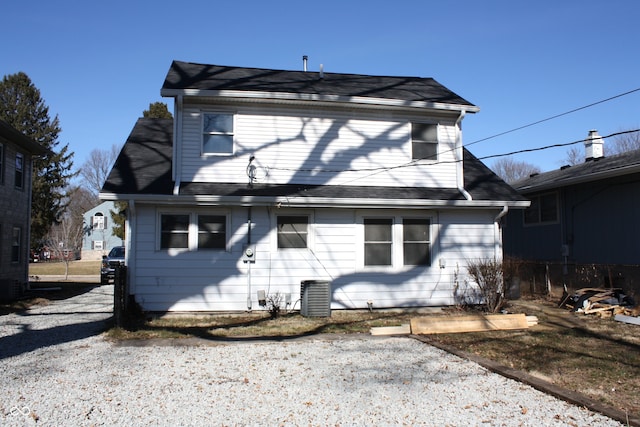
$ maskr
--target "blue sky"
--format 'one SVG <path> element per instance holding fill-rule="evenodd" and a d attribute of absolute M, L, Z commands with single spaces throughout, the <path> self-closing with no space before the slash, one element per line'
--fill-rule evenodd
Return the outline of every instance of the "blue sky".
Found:
<path fill-rule="evenodd" d="M 25 71 L 39 90 L 52 115 L 59 115 L 62 131 L 59 140 L 75 152 L 75 166 L 80 166 L 93 148 L 109 149 L 113 144 L 123 144 L 136 121 L 151 102 L 163 101 L 172 109 L 171 99 L 160 98 L 160 89 L 172 59 L 222 65 L 301 70 L 303 54 L 309 56 L 309 70 L 317 70 L 322 63 L 326 72 L 431 77 L 481 108 L 479 113 L 467 116 L 463 124 L 465 145 L 480 157 L 584 139 L 591 128 L 603 135 L 640 127 L 640 91 L 512 133 L 477 143 L 473 142 L 639 88 L 640 2 L 635 0 L 441 1 L 320 0 L 316 1 L 192 1 L 186 2 L 114 0 L 108 2 L 24 0 L 3 5 L 3 23 L 0 27 L 0 76 Z M 567 147 L 513 156 L 548 171 L 561 166 Z"/>

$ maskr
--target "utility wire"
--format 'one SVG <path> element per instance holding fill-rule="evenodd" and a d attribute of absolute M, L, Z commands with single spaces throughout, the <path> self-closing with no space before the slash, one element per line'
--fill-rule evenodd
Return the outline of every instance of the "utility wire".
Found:
<path fill-rule="evenodd" d="M 465 144 L 463 146 L 468 146 L 472 145 L 491 139 L 511 133 L 548 121 L 585 109 L 589 108 L 596 105 L 610 101 L 614 99 L 634 93 L 640 91 L 640 87 L 632 90 L 614 96 L 580 107 L 543 119 L 506 131 L 490 136 Z"/>

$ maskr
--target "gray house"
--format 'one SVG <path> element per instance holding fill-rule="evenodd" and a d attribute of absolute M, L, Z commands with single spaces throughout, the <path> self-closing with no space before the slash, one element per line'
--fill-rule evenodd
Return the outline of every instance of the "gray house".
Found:
<path fill-rule="evenodd" d="M 585 142 L 585 163 L 531 176 L 513 184 L 514 188 L 531 201 L 531 206 L 526 210 L 509 212 L 504 230 L 504 254 L 527 260 L 549 263 L 562 266 L 565 275 L 575 265 L 586 264 L 626 266 L 639 266 L 640 259 L 640 150 L 633 151 L 610 157 L 604 157 L 604 141 L 595 131 L 591 131 Z"/>
<path fill-rule="evenodd" d="M 304 305 L 304 283 L 330 283 L 326 302 L 333 309 L 422 306 L 453 304 L 461 272 L 469 259 L 502 257 L 500 219 L 509 209 L 529 206 L 527 202 L 463 147 L 461 123 L 466 114 L 477 112 L 478 108 L 431 78 L 378 76 L 220 66 L 173 61 L 160 93 L 174 100 L 174 119 L 141 119 L 136 123 L 99 196 L 104 200 L 126 200 L 129 206 L 126 237 L 129 292 L 145 311 L 242 311 L 258 308 L 265 296 L 279 294 L 296 309 Z"/>
<path fill-rule="evenodd" d="M 32 181 L 32 157 L 45 154 L 48 150 L 22 134 L 4 121 L 0 120 L 0 206 L 0 260 L 0 299 L 9 300 L 20 296 L 28 284 L 28 275 L 31 205 Z"/>
<path fill-rule="evenodd" d="M 84 230 L 82 244 L 82 259 L 87 260 L 93 259 L 97 260 L 101 259 L 103 255 L 107 254 L 114 246 L 123 246 L 123 240 L 113 234 L 113 223 L 110 212 L 116 210 L 115 205 L 113 201 L 106 201 L 89 210 L 83 214 L 83 222 Z"/>

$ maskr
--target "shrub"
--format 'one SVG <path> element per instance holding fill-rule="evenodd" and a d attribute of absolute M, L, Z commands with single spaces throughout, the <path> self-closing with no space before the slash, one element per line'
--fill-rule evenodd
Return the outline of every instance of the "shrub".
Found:
<path fill-rule="evenodd" d="M 478 286 L 480 293 L 488 311 L 492 313 L 498 312 L 505 306 L 507 301 L 503 268 L 502 262 L 492 259 L 479 259 L 477 260 L 469 261 L 467 267 L 467 271 L 469 275 Z"/>

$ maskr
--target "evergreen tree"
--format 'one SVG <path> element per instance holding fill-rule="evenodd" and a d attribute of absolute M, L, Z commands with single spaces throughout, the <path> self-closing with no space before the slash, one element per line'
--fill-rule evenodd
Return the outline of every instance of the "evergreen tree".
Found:
<path fill-rule="evenodd" d="M 47 154 L 33 159 L 31 236 L 31 247 L 36 247 L 47 234 L 52 225 L 57 223 L 65 207 L 66 196 L 64 190 L 67 186 L 68 180 L 74 175 L 71 173 L 73 153 L 68 151 L 68 145 L 59 146 L 58 135 L 61 131 L 57 115 L 52 120 L 49 115 L 49 109 L 41 98 L 40 92 L 25 73 L 21 72 L 4 77 L 0 83 L 0 118 L 28 137 L 50 150 Z"/>
<path fill-rule="evenodd" d="M 120 239 L 125 240 L 125 224 L 127 213 L 128 203 L 125 201 L 114 201 L 115 210 L 111 210 L 110 213 L 113 222 L 112 229 L 112 234 Z"/>
<path fill-rule="evenodd" d="M 167 104 L 160 102 L 156 102 L 154 103 L 150 103 L 148 110 L 143 110 L 143 117 L 148 118 L 166 118 L 170 119 L 173 118 L 172 114 L 168 110 Z"/>

